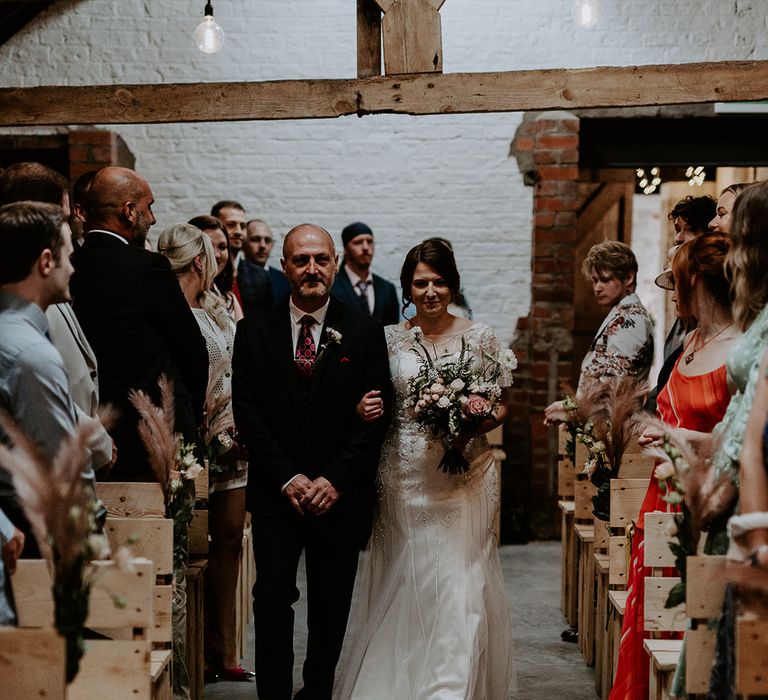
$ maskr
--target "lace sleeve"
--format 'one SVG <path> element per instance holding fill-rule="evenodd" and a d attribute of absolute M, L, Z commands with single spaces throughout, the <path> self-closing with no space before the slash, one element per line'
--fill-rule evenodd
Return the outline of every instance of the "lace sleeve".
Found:
<path fill-rule="evenodd" d="M 484 363 L 491 358 L 497 361 L 501 361 L 500 353 L 501 349 L 498 338 L 494 330 L 488 326 L 483 325 L 478 329 L 479 337 L 478 341 L 479 356 L 479 362 Z M 501 373 L 498 379 L 499 385 L 504 388 L 511 386 L 513 382 L 513 377 L 512 372 L 513 368 L 509 362 L 505 363 L 501 362 Z"/>

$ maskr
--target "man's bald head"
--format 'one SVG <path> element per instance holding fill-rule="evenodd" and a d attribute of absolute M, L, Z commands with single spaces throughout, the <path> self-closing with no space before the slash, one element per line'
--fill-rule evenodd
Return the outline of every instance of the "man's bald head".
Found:
<path fill-rule="evenodd" d="M 305 242 L 311 242 L 317 244 L 324 244 L 327 242 L 330 246 L 330 254 L 335 257 L 336 253 L 335 245 L 331 234 L 325 229 L 317 225 L 305 223 L 293 227 L 286 235 L 283 242 L 283 258 L 286 259 L 289 248 L 295 246 L 298 241 Z"/>
<path fill-rule="evenodd" d="M 86 209 L 90 229 L 104 229 L 117 233 L 133 244 L 143 246 L 148 230 L 156 221 L 151 208 L 154 200 L 151 189 L 145 179 L 129 168 L 109 166 L 98 171 L 94 176 L 88 191 Z"/>

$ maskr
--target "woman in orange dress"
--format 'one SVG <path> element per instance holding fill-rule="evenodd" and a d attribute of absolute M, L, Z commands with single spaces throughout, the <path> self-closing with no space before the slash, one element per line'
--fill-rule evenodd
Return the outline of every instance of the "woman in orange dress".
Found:
<path fill-rule="evenodd" d="M 662 421 L 672 427 L 685 430 L 693 442 L 706 438 L 722 418 L 728 405 L 732 391 L 727 375 L 725 362 L 727 353 L 738 334 L 731 317 L 729 287 L 724 272 L 724 261 L 730 245 L 728 237 L 718 233 L 706 233 L 680 246 L 673 261 L 672 270 L 675 285 L 674 298 L 680 318 L 695 318 L 699 326 L 685 337 L 684 348 L 657 400 L 657 412 Z M 643 566 L 644 516 L 648 512 L 677 510 L 663 499 L 658 480 L 652 477 L 633 534 L 627 598 L 622 631 L 617 672 L 609 699 L 614 700 L 644 700 L 648 699 L 649 661 L 642 642 L 651 635 L 644 631 L 644 579 L 652 570 Z M 640 439 L 641 445 L 649 445 L 662 437 L 656 431 L 647 430 Z M 676 570 L 672 569 L 667 575 L 676 575 Z"/>

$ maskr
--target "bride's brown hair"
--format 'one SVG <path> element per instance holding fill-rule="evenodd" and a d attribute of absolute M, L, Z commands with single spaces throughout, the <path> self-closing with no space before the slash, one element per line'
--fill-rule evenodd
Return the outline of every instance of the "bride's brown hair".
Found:
<path fill-rule="evenodd" d="M 442 239 L 430 238 L 415 246 L 408 253 L 404 261 L 400 276 L 400 281 L 402 290 L 403 312 L 412 302 L 411 287 L 416 266 L 421 262 L 433 268 L 445 281 L 452 294 L 452 299 L 456 298 L 460 288 L 460 278 L 453 251 L 449 244 Z"/>

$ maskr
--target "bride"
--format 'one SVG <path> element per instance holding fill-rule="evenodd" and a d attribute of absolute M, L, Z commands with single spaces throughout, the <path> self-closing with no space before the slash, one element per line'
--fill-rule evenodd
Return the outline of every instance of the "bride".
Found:
<path fill-rule="evenodd" d="M 383 449 L 378 478 L 379 508 L 356 597 L 352 643 L 340 700 L 503 700 L 509 697 L 512 680 L 511 625 L 494 529 L 494 517 L 499 503 L 499 482 L 485 434 L 505 420 L 505 395 L 494 412 L 481 422 L 477 431 L 453 441 L 470 463 L 466 473 L 448 474 L 438 468 L 445 450 L 443 442 L 418 425 L 407 407 L 410 380 L 419 370 L 419 358 L 414 350 L 417 337 L 437 357 L 457 358 L 464 344 L 471 351 L 475 365 L 499 354 L 498 340 L 490 327 L 451 315 L 447 309 L 459 288 L 459 275 L 452 251 L 442 242 L 430 239 L 411 249 L 400 272 L 404 301 L 416 305 L 416 316 L 402 324 L 385 328 L 396 401 L 393 423 Z M 357 408 L 366 420 L 376 420 L 382 405 L 375 392 L 370 392 Z M 512 383 L 506 368 L 497 382 L 503 387 Z"/>

